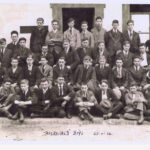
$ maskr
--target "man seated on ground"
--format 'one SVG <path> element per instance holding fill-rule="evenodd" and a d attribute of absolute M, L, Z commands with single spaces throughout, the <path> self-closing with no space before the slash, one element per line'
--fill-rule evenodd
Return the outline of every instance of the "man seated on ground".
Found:
<path fill-rule="evenodd" d="M 0 88 L 0 113 L 4 114 L 6 116 L 10 119 L 14 119 L 12 113 L 11 115 L 10 108 L 12 107 L 15 93 L 15 91 L 13 87 L 11 87 L 11 81 L 10 79 L 6 79 L 3 84 Z"/>
<path fill-rule="evenodd" d="M 31 112 L 31 116 L 32 118 L 37 117 L 47 117 L 51 116 L 52 117 L 56 117 L 51 115 L 53 113 L 54 109 L 51 109 L 52 99 L 52 93 L 50 88 L 49 87 L 49 82 L 46 78 L 42 78 L 40 82 L 40 89 L 38 89 L 36 90 L 36 94 L 38 99 L 37 103 L 30 108 L 32 109 L 30 109 L 32 113 Z"/>
<path fill-rule="evenodd" d="M 57 81 L 56 85 L 52 87 L 52 101 L 51 108 L 50 108 L 53 113 L 51 113 L 53 117 L 58 117 L 62 118 L 66 116 L 66 117 L 70 119 L 71 117 L 72 119 L 72 112 L 73 104 L 73 100 L 75 95 L 73 90 L 72 89 L 70 85 L 69 87 L 69 85 L 65 83 L 65 79 L 63 75 L 59 74 L 58 78 L 57 76 Z"/>
<path fill-rule="evenodd" d="M 35 93 L 35 91 L 31 90 L 29 87 L 29 81 L 25 79 L 24 79 L 20 81 L 20 89 L 18 90 L 14 99 L 14 104 L 16 108 L 15 111 L 16 109 L 16 118 L 19 118 L 19 122 L 21 123 L 24 122 L 24 115 L 27 114 L 25 115 L 30 115 L 30 106 L 31 108 L 33 104 L 37 103 L 37 97 Z"/>
<path fill-rule="evenodd" d="M 131 83 L 130 87 L 129 91 L 130 89 L 129 93 L 126 93 L 125 98 L 126 105 L 124 109 L 125 111 L 124 118 L 127 119 L 133 120 L 137 120 L 137 124 L 142 124 L 144 121 L 144 117 L 143 113 L 145 109 L 145 105 L 147 102 L 147 101 L 144 97 L 142 92 L 138 91 L 137 90 L 137 84 L 133 83 Z"/>
<path fill-rule="evenodd" d="M 83 64 L 78 66 L 75 73 L 74 84 L 75 84 L 74 87 L 76 89 L 80 89 L 81 83 L 86 83 L 88 85 L 89 89 L 93 91 L 94 92 L 96 88 L 96 79 L 95 70 L 93 66 L 92 65 L 92 60 L 90 56 L 85 56 L 83 60 Z"/>
<path fill-rule="evenodd" d="M 100 115 L 102 114 L 104 119 L 108 119 L 114 117 L 118 117 L 116 118 L 120 117 L 116 115 L 121 109 L 123 106 L 122 102 L 118 100 L 116 96 L 114 94 L 111 89 L 109 89 L 108 85 L 108 81 L 106 80 L 102 80 L 101 83 L 101 88 L 96 92 L 96 96 L 98 103 L 93 109 L 96 112 Z"/>
<path fill-rule="evenodd" d="M 79 116 L 81 120 L 85 120 L 86 119 L 93 122 L 93 117 L 90 112 L 91 107 L 95 106 L 97 103 L 97 101 L 92 91 L 89 90 L 87 84 L 82 83 L 81 85 L 81 89 L 80 90 L 76 92 L 75 101 L 75 105 L 78 109 L 79 113 Z"/>
<path fill-rule="evenodd" d="M 46 57 L 42 56 L 39 63 L 41 64 L 39 67 L 40 73 L 39 77 L 40 75 L 40 79 L 45 78 L 47 78 L 49 82 L 49 86 L 51 89 L 53 78 L 53 68 L 49 65 L 48 64 L 48 59 L 47 61 Z"/>
<path fill-rule="evenodd" d="M 64 57 L 60 57 L 58 60 L 58 61 L 57 65 L 53 67 L 53 77 L 54 85 L 57 79 L 60 74 L 63 75 L 64 78 L 66 83 L 69 85 L 72 84 L 73 80 L 72 82 L 72 74 L 71 69 L 66 66 L 66 62 Z"/>

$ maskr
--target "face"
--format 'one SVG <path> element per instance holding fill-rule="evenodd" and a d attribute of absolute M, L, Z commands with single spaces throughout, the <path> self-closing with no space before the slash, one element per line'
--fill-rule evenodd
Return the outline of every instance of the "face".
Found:
<path fill-rule="evenodd" d="M 82 85 L 81 88 L 82 93 L 83 92 L 87 92 L 88 88 L 88 86 L 86 85 Z"/>
<path fill-rule="evenodd" d="M 42 89 L 46 89 L 50 86 L 49 85 L 48 81 L 44 81 L 46 82 L 41 82 L 41 85 Z"/>
<path fill-rule="evenodd" d="M 18 65 L 18 60 L 14 59 L 11 61 L 11 64 L 13 67 L 17 67 Z"/>
<path fill-rule="evenodd" d="M 76 22 L 72 21 L 68 23 L 69 28 L 73 28 L 75 24 L 75 23 Z"/>
<path fill-rule="evenodd" d="M 70 46 L 69 42 L 64 42 L 63 44 L 63 48 L 66 49 Z"/>
<path fill-rule="evenodd" d="M 88 66 L 91 65 L 91 61 L 89 60 L 84 60 L 83 62 L 84 66 Z"/>
<path fill-rule="evenodd" d="M 134 61 L 134 65 L 136 66 L 140 66 L 140 59 L 139 58 L 135 58 Z"/>
<path fill-rule="evenodd" d="M 130 90 L 133 94 L 134 93 L 137 91 L 137 87 L 136 86 L 132 86 L 131 88 L 130 86 Z"/>
<path fill-rule="evenodd" d="M 65 60 L 63 59 L 59 59 L 58 63 L 60 67 L 61 66 L 64 66 L 65 64 Z"/>
<path fill-rule="evenodd" d="M 83 24 L 82 23 L 81 28 L 83 31 L 87 30 L 88 26 L 87 24 Z"/>
<path fill-rule="evenodd" d="M 21 40 L 19 43 L 19 44 L 21 47 L 25 47 L 26 43 L 26 41 L 25 40 Z"/>
<path fill-rule="evenodd" d="M 145 46 L 141 46 L 139 47 L 140 53 L 145 53 L 146 51 L 146 47 Z"/>
<path fill-rule="evenodd" d="M 62 77 L 58 77 L 57 81 L 59 85 L 60 84 L 64 84 L 65 82 L 64 78 Z"/>
<path fill-rule="evenodd" d="M 130 44 L 125 44 L 124 46 L 123 44 L 123 48 L 125 51 L 129 51 L 130 47 Z"/>
<path fill-rule="evenodd" d="M 97 19 L 96 22 L 96 26 L 97 26 L 101 27 L 102 25 L 102 20 L 101 19 Z"/>
<path fill-rule="evenodd" d="M 24 91 L 26 91 L 28 89 L 29 85 L 26 83 L 24 83 L 20 85 L 20 88 Z"/>
<path fill-rule="evenodd" d="M 6 89 L 11 87 L 11 82 L 5 82 L 4 84 L 4 88 L 6 88 Z"/>
<path fill-rule="evenodd" d="M 41 63 L 42 65 L 46 65 L 47 64 L 47 60 L 45 58 L 41 58 Z"/>
<path fill-rule="evenodd" d="M 37 25 L 38 27 L 42 27 L 44 23 L 42 22 L 44 21 L 37 21 Z"/>
<path fill-rule="evenodd" d="M 107 84 L 103 82 L 101 85 L 101 89 L 103 90 L 107 90 L 108 89 L 108 85 Z"/>
<path fill-rule="evenodd" d="M 6 46 L 6 42 L 4 42 L 1 44 L 0 45 L 1 48 L 5 48 Z"/>
<path fill-rule="evenodd" d="M 119 24 L 117 23 L 113 23 L 112 25 L 114 30 L 115 28 L 115 30 L 118 29 Z"/>
<path fill-rule="evenodd" d="M 132 23 L 128 23 L 127 27 L 130 31 L 133 30 L 134 24 Z"/>
<path fill-rule="evenodd" d="M 17 42 L 18 38 L 18 35 L 17 34 L 13 34 L 12 33 L 11 38 L 13 42 Z"/>
<path fill-rule="evenodd" d="M 32 65 L 33 63 L 33 58 L 29 57 L 28 57 L 26 61 L 28 65 Z"/>
<path fill-rule="evenodd" d="M 105 44 L 104 43 L 100 43 L 98 46 L 98 47 L 100 50 L 104 50 L 105 48 Z"/>
<path fill-rule="evenodd" d="M 54 22 L 53 21 L 52 26 L 54 30 L 58 29 L 58 22 Z"/>
<path fill-rule="evenodd" d="M 47 53 L 48 51 L 48 46 L 42 46 L 42 51 L 43 53 Z"/>
<path fill-rule="evenodd" d="M 89 45 L 89 41 L 87 40 L 83 41 L 82 42 L 82 46 L 83 48 L 87 48 Z"/>
<path fill-rule="evenodd" d="M 123 64 L 122 60 L 116 60 L 116 66 L 120 68 L 120 66 L 121 68 Z"/>
<path fill-rule="evenodd" d="M 99 61 L 100 65 L 104 65 L 106 62 L 107 61 L 103 58 L 102 57 Z"/>

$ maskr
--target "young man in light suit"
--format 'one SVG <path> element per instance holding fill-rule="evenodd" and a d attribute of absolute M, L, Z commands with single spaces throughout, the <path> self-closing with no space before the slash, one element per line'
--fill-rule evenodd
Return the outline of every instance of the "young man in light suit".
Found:
<path fill-rule="evenodd" d="M 64 39 L 67 40 L 65 39 L 69 40 L 70 44 L 73 49 L 74 50 L 75 50 L 81 46 L 81 42 L 80 33 L 77 29 L 74 28 L 75 22 L 76 21 L 72 18 L 71 17 L 68 21 L 68 25 L 69 29 L 67 29 L 64 33 Z"/>

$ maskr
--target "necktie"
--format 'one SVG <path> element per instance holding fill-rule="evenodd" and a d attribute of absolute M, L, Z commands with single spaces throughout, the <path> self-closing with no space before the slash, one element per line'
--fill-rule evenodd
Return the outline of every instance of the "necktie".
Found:
<path fill-rule="evenodd" d="M 3 57 L 3 53 L 4 49 L 2 47 L 1 52 Z"/>
<path fill-rule="evenodd" d="M 70 29 L 70 33 L 72 36 L 72 29 Z"/>
<path fill-rule="evenodd" d="M 42 71 L 44 74 L 45 70 L 44 66 L 42 66 L 42 67 Z"/>
<path fill-rule="evenodd" d="M 64 95 L 63 89 L 63 85 L 61 85 L 61 96 Z"/>
<path fill-rule="evenodd" d="M 132 40 L 133 33 L 130 31 L 130 40 Z"/>

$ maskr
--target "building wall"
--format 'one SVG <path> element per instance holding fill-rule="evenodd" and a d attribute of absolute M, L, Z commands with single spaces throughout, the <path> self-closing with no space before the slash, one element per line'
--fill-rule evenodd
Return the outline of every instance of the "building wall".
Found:
<path fill-rule="evenodd" d="M 10 33 L 13 29 L 14 30 L 20 31 L 20 26 L 36 25 L 36 19 L 39 17 L 43 17 L 45 21 L 45 25 L 49 25 L 49 29 L 51 29 L 50 23 L 52 19 L 52 10 L 50 7 L 49 2 L 45 2 L 47 3 L 1 3 L 0 6 L 0 15 L 1 13 L 0 20 L 0 38 L 4 37 L 6 38 L 8 43 L 11 41 L 10 37 Z M 113 19 L 118 19 L 120 23 L 120 31 L 122 28 L 122 5 L 121 3 L 117 3 L 114 5 L 111 3 L 106 2 L 106 7 L 104 10 L 104 15 L 103 26 L 108 30 L 112 29 L 111 28 L 111 24 Z M 27 48 L 29 45 L 30 34 L 21 34 L 20 37 L 24 37 L 23 36 L 27 38 Z M 84 2 L 85 4 L 88 2 Z M 113 11 L 116 10 L 118 11 Z"/>

